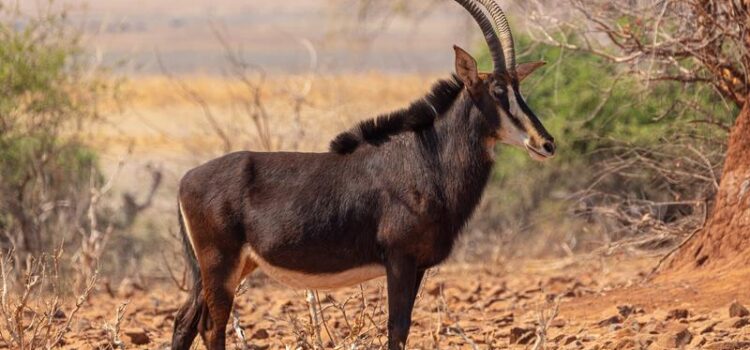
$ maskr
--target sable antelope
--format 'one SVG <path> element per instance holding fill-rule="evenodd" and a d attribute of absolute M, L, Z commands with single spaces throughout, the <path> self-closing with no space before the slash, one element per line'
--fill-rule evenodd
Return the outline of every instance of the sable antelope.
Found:
<path fill-rule="evenodd" d="M 496 141 L 524 148 L 533 159 L 542 160 L 554 156 L 555 142 L 525 102 L 519 90 L 519 82 L 542 64 L 538 62 L 516 65 L 512 36 L 503 12 L 493 0 L 479 0 L 494 21 L 490 20 L 475 0 L 457 0 L 479 24 L 491 52 L 494 68 L 491 73 L 478 73 L 475 59 L 455 45 L 455 75 L 438 82 L 426 96 L 405 109 L 364 121 L 333 139 L 328 153 L 264 152 L 235 152 L 210 161 L 189 171 L 182 179 L 179 190 L 178 213 L 186 254 L 195 282 L 189 298 L 176 314 L 172 349 L 188 349 L 199 331 L 209 350 L 225 349 L 225 329 L 233 303 L 235 289 L 244 277 L 258 268 L 277 281 L 296 288 L 327 289 L 356 284 L 385 274 L 388 294 L 388 349 L 402 349 L 406 343 L 415 298 L 425 270 L 444 261 L 480 199 L 492 169 Z"/>

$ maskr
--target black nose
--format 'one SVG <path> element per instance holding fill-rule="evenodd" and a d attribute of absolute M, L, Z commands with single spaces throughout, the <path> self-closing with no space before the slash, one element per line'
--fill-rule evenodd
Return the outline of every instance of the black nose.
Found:
<path fill-rule="evenodd" d="M 548 153 L 548 154 L 553 155 L 555 151 L 555 145 L 554 143 L 549 141 L 545 141 L 542 146 L 543 150 Z"/>

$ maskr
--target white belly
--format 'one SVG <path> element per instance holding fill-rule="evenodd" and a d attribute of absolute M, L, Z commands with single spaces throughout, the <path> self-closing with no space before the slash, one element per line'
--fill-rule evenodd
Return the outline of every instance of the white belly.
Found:
<path fill-rule="evenodd" d="M 372 264 L 358 267 L 334 273 L 311 274 L 287 269 L 273 265 L 266 261 L 259 255 L 247 244 L 244 249 L 244 255 L 247 259 L 251 259 L 264 273 L 276 281 L 293 288 L 300 289 L 319 289 L 326 290 L 359 284 L 368 280 L 385 275 L 385 269 L 382 265 L 376 264 Z"/>

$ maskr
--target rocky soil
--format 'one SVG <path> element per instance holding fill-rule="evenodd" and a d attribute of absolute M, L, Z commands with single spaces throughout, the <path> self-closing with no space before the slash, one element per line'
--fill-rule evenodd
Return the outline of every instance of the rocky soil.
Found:
<path fill-rule="evenodd" d="M 661 276 L 648 280 L 644 278 L 654 264 L 654 259 L 616 257 L 605 259 L 579 258 L 527 261 L 501 266 L 445 266 L 429 273 L 417 302 L 408 348 L 421 349 L 750 349 L 750 284 L 743 278 L 749 271 L 716 272 L 687 276 Z M 253 275 L 239 292 L 234 319 L 227 329 L 229 348 L 241 349 L 328 348 L 378 349 L 385 341 L 386 306 L 383 280 L 375 280 L 361 286 L 309 295 L 302 291 L 290 290 L 260 275 Z M 71 331 L 65 338 L 65 348 L 75 349 L 117 347 L 145 349 L 168 349 L 174 314 L 185 294 L 167 282 L 139 283 L 125 281 L 118 289 L 94 294 L 71 326 Z M 313 296 L 319 333 L 311 320 L 309 296 Z M 125 304 L 121 321 L 117 321 L 116 309 Z M 198 339 L 194 348 L 203 348 Z"/>

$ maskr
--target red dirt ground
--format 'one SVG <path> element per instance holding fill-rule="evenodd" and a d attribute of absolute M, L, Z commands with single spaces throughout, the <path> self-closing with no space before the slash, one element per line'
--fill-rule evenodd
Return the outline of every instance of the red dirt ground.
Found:
<path fill-rule="evenodd" d="M 750 306 L 750 268 L 724 271 L 662 276 L 644 283 L 644 277 L 655 264 L 656 259 L 616 256 L 607 258 L 591 257 L 525 261 L 503 266 L 445 266 L 429 273 L 415 308 L 413 325 L 408 345 L 410 349 L 458 348 L 495 349 L 533 349 L 537 336 L 543 336 L 545 349 L 659 349 L 674 348 L 737 349 L 750 348 L 750 314 L 730 318 L 729 307 L 734 300 Z M 173 315 L 185 295 L 169 284 L 158 283 L 134 294 L 128 299 L 100 293 L 93 295 L 66 337 L 66 349 L 108 347 L 112 340 L 102 328 L 105 323 L 114 324 L 115 308 L 129 299 L 119 335 L 127 348 L 162 349 L 169 347 Z M 239 296 L 236 306 L 238 324 L 244 332 L 249 349 L 305 348 L 319 344 L 312 331 L 304 292 L 290 290 L 259 275 L 253 275 Z M 329 293 L 319 292 L 324 325 L 321 329 L 321 342 L 325 348 L 378 348 L 385 340 L 384 326 L 386 321 L 383 280 L 379 279 L 366 284 Z M 228 329 L 228 349 L 243 349 L 231 325 Z M 542 319 L 554 313 L 556 303 L 560 312 L 551 320 Z M 194 348 L 203 348 L 198 339 Z"/>

